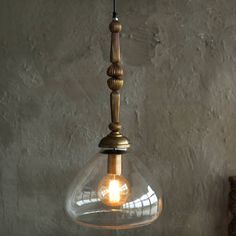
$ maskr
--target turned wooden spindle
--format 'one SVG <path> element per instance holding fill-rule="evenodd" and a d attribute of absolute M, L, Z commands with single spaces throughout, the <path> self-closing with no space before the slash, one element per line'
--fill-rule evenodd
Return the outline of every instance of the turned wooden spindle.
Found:
<path fill-rule="evenodd" d="M 110 99 L 111 119 L 111 123 L 109 125 L 110 133 L 99 142 L 99 147 L 113 149 L 126 149 L 130 147 L 129 140 L 120 133 L 121 128 L 120 117 L 120 94 L 119 90 L 123 87 L 123 70 L 120 64 L 120 42 L 119 35 L 121 31 L 122 27 L 119 21 L 115 17 L 110 24 L 109 27 L 111 33 L 111 37 L 110 60 L 111 64 L 107 70 L 107 74 L 110 78 L 107 81 L 108 86 L 111 90 Z"/>
<path fill-rule="evenodd" d="M 228 232 L 229 232 L 229 236 L 236 236 L 236 176 L 231 176 L 233 177 L 229 177 L 229 180 L 231 189 L 229 195 L 229 209 L 231 213 L 233 218 L 232 219 L 229 225 Z"/>
<path fill-rule="evenodd" d="M 111 118 L 111 124 L 109 125 L 109 129 L 113 132 L 119 132 L 121 128 L 120 119 L 119 120 L 120 108 L 120 95 L 119 90 L 122 88 L 123 84 L 123 80 L 122 78 L 123 74 L 123 70 L 120 65 L 120 47 L 119 34 L 122 28 L 122 27 L 119 21 L 115 20 L 114 20 L 110 23 L 109 28 L 111 32 L 111 43 L 110 58 L 110 62 L 112 63 L 109 67 L 106 74 L 112 78 L 109 78 L 107 82 L 109 87 L 112 91 L 110 96 Z"/>

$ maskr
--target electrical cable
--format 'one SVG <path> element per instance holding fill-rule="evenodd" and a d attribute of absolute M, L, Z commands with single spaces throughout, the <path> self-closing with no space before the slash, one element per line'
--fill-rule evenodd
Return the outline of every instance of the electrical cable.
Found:
<path fill-rule="evenodd" d="M 113 19 L 117 19 L 116 5 L 116 0 L 113 0 Z"/>

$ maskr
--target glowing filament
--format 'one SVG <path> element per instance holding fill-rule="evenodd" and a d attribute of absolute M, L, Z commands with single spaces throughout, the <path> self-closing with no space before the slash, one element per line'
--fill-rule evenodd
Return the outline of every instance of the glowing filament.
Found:
<path fill-rule="evenodd" d="M 117 207 L 123 205 L 127 200 L 129 196 L 130 192 L 129 184 L 128 182 L 123 176 L 111 174 L 107 174 L 109 175 L 104 176 L 100 182 L 99 183 L 97 192 L 99 198 L 102 202 L 103 203 L 108 206 L 112 206 Z"/>
<path fill-rule="evenodd" d="M 113 203 L 116 203 L 120 201 L 120 185 L 118 180 L 111 180 L 109 184 L 109 201 Z"/>

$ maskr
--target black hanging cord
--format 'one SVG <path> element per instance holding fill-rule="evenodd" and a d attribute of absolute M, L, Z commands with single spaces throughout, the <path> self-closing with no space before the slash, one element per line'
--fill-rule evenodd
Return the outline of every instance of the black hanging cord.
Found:
<path fill-rule="evenodd" d="M 116 19 L 117 18 L 116 5 L 116 0 L 113 0 L 113 19 Z"/>

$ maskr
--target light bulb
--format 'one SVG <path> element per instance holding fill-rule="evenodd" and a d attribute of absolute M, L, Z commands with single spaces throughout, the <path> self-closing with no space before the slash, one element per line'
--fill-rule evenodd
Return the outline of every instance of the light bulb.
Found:
<path fill-rule="evenodd" d="M 101 181 L 99 182 L 98 187 L 97 193 L 99 198 L 101 202 L 108 206 L 117 207 L 122 205 L 127 202 L 127 200 L 130 194 L 130 187 L 128 182 L 123 176 L 114 174 L 107 174 L 107 175 L 103 177 Z"/>

